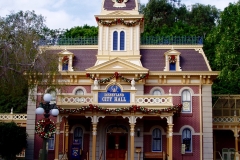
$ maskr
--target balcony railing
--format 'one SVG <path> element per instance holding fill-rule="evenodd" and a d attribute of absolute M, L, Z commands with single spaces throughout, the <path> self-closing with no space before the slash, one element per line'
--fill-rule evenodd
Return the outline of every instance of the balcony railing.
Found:
<path fill-rule="evenodd" d="M 27 119 L 27 114 L 15 114 L 5 113 L 1 113 L 0 116 L 0 121 L 26 121 Z"/>
<path fill-rule="evenodd" d="M 151 95 L 137 95 L 133 96 L 129 96 L 131 97 L 130 104 L 128 103 L 124 103 L 119 106 L 122 106 L 124 105 L 127 106 L 135 104 L 134 105 L 149 107 L 147 106 L 151 107 L 150 108 L 155 106 L 156 107 L 168 107 L 173 106 L 172 100 L 172 96 L 166 95 L 161 95 L 157 96 Z M 94 96 L 90 95 L 80 95 L 82 96 L 74 95 L 59 95 L 58 98 L 57 105 L 68 106 L 87 106 L 90 104 L 98 104 L 98 99 L 97 95 L 94 99 Z"/>
<path fill-rule="evenodd" d="M 141 39 L 141 45 L 202 45 L 203 43 L 203 37 L 197 36 L 142 36 Z M 64 38 L 48 39 L 40 40 L 39 43 L 40 46 L 49 45 L 98 45 L 98 37 L 80 37 L 78 38 Z"/>

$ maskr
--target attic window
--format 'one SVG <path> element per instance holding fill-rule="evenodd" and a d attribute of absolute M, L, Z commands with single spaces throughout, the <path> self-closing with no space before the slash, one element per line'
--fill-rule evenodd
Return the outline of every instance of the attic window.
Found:
<path fill-rule="evenodd" d="M 177 51 L 172 49 L 172 50 L 169 51 L 165 53 L 165 60 L 166 58 L 165 64 L 166 62 L 165 66 L 164 71 L 182 71 L 181 67 L 180 66 L 180 55 L 181 53 Z"/>
<path fill-rule="evenodd" d="M 62 70 L 68 70 L 68 66 L 69 60 L 68 56 L 64 56 L 62 60 Z"/>
<path fill-rule="evenodd" d="M 72 65 L 73 61 L 72 63 L 74 56 L 74 54 L 66 50 L 63 51 L 57 54 L 59 54 L 59 71 L 74 71 L 73 68 L 73 63 Z"/>

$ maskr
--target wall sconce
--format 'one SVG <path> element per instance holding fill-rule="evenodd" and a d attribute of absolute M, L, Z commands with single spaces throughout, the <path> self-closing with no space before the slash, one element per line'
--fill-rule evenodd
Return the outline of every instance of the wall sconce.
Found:
<path fill-rule="evenodd" d="M 137 131 L 137 137 L 140 137 L 140 128 L 138 128 Z"/>

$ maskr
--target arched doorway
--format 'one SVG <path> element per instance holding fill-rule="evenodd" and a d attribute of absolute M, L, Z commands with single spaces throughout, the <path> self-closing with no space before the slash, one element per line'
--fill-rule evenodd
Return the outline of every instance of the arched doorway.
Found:
<path fill-rule="evenodd" d="M 126 152 L 127 152 L 128 142 L 128 132 L 127 128 L 123 125 L 110 125 L 107 129 L 106 140 L 107 138 L 106 149 L 106 160 L 125 160 Z"/>

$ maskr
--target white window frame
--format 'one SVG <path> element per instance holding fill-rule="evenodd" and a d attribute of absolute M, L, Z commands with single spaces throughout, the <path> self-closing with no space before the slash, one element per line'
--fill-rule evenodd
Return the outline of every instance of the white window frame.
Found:
<path fill-rule="evenodd" d="M 122 29 L 121 30 L 113 30 L 112 33 L 112 41 L 111 45 L 112 43 L 111 51 L 116 51 L 117 52 L 122 51 L 126 51 L 126 31 Z M 113 46 L 114 36 L 114 32 L 116 31 L 118 33 L 117 48 L 117 50 L 113 50 Z M 120 34 L 123 30 L 124 34 L 124 50 L 120 50 Z"/>

